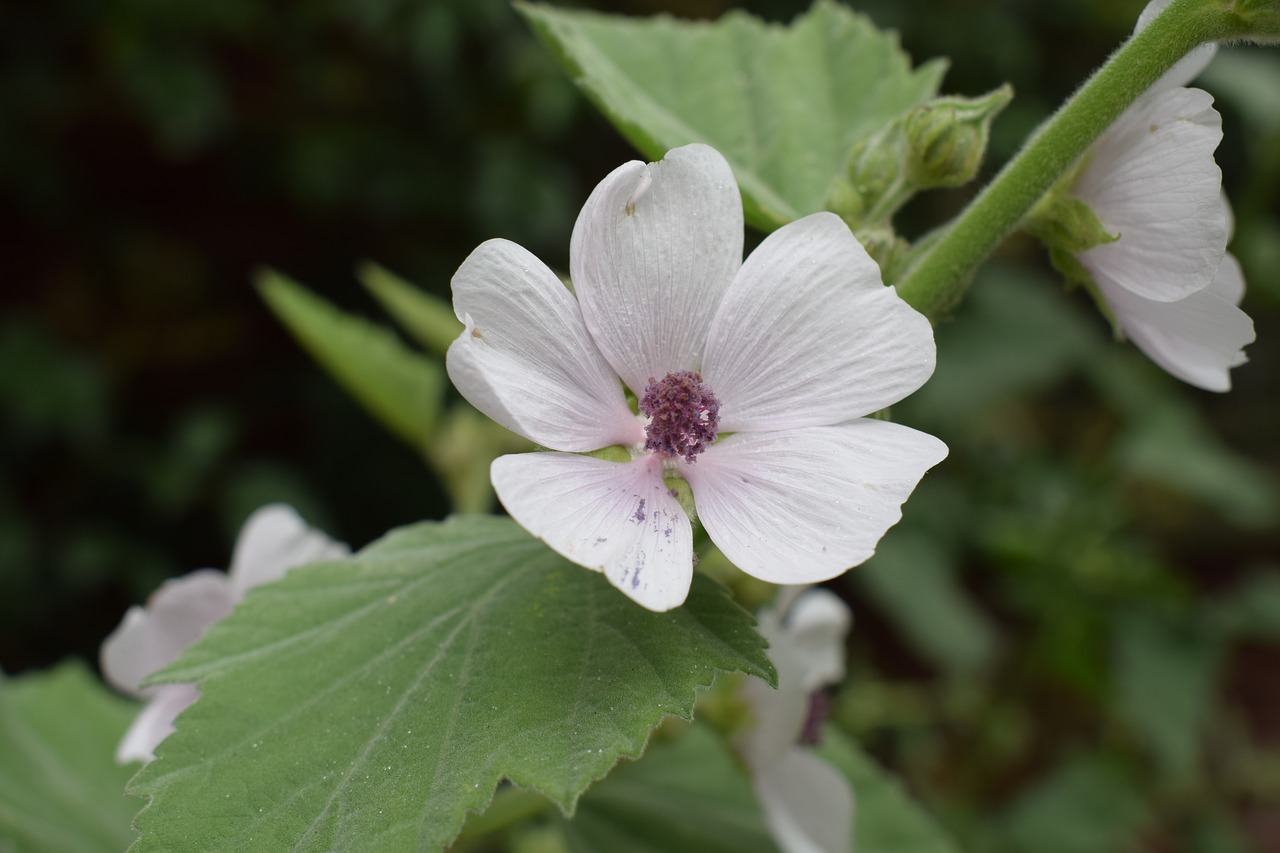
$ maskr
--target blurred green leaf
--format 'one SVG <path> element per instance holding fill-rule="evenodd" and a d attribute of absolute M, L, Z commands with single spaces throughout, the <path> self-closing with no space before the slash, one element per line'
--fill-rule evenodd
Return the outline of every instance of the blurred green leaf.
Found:
<path fill-rule="evenodd" d="M 449 304 L 414 286 L 377 264 L 365 263 L 358 268 L 357 277 L 394 319 L 401 324 L 418 343 L 436 353 L 443 355 L 463 329 Z"/>
<path fill-rule="evenodd" d="M 388 330 L 356 316 L 341 311 L 327 301 L 281 275 L 270 270 L 259 277 L 259 287 L 264 299 L 316 361 L 381 423 L 419 453 L 424 453 L 426 440 L 435 423 L 444 390 L 444 375 L 440 363 L 408 349 Z"/>
<path fill-rule="evenodd" d="M 848 779 L 855 793 L 856 802 L 854 850 L 860 853 L 955 853 L 958 849 L 929 814 L 904 791 L 900 782 L 862 751 L 854 741 L 832 726 L 826 726 L 819 753 Z"/>
<path fill-rule="evenodd" d="M 999 636 L 994 626 L 958 583 L 954 563 L 937 543 L 911 528 L 901 527 L 890 531 L 877 547 L 876 554 L 865 564 L 851 573 L 852 577 L 886 613 L 917 651 L 947 672 L 971 674 L 992 664 L 999 642 Z"/>
<path fill-rule="evenodd" d="M 769 853 L 776 850 L 749 781 L 737 765 L 724 741 L 711 728 L 694 724 L 672 741 L 654 744 L 639 761 L 622 765 L 583 796 L 572 819 L 564 824 L 564 835 L 571 853 L 667 853 L 671 851 L 698 851 L 702 853 Z"/>
<path fill-rule="evenodd" d="M 1067 761 L 1033 788 L 1019 797 L 1005 814 L 1002 827 L 1010 851 L 1035 851 L 1039 853 L 1094 853 L 1129 849 L 1129 843 L 1148 815 L 1146 804 L 1125 774 L 1100 756 L 1087 755 Z"/>
<path fill-rule="evenodd" d="M 1257 132 L 1280 132 L 1280 86 L 1276 85 L 1280 77 L 1280 57 L 1252 47 L 1224 47 L 1219 50 L 1212 63 L 1198 79 L 1197 83 L 1230 103 L 1243 114 Z"/>
<path fill-rule="evenodd" d="M 583 791 L 624 756 L 639 756 L 651 729 L 666 715 L 690 716 L 696 692 L 722 670 L 739 670 L 772 679 L 772 669 L 751 618 L 716 583 L 698 575 L 685 605 L 663 614 L 644 610 L 594 573 L 568 563 L 508 519 L 477 516 L 400 528 L 352 557 L 293 570 L 282 581 L 253 589 L 239 606 L 159 676 L 179 682 L 198 682 L 202 694 L 130 789 L 153 800 L 136 821 L 143 834 L 136 850 L 344 849 L 381 851 L 437 849 L 454 839 L 468 810 L 484 810 L 501 778 L 541 792 L 570 814 Z"/>
<path fill-rule="evenodd" d="M 69 662 L 49 671 L 9 679 L 0 673 L 0 803 L 0 850 L 22 853 L 97 853 L 123 850 L 136 838 L 129 824 L 143 803 L 125 795 L 124 788 L 137 766 L 120 766 L 113 760 L 117 744 L 138 710 L 138 705 L 113 694 L 80 662 Z"/>
<path fill-rule="evenodd" d="M 1147 614 L 1131 610 L 1121 615 L 1116 626 L 1114 680 L 1117 709 L 1136 734 L 1154 753 L 1164 775 L 1180 782 L 1192 778 L 1198 764 L 1201 735 L 1221 670 L 1224 649 L 1220 640 L 1194 626 L 1174 624 Z"/>
<path fill-rule="evenodd" d="M 1220 598 L 1206 605 L 1208 625 L 1230 638 L 1250 638 L 1280 640 L 1280 566 L 1272 564 L 1250 575 Z"/>
<path fill-rule="evenodd" d="M 632 19 L 523 3 L 516 6 L 586 94 L 632 144 L 648 158 L 657 161 L 671 148 L 700 141 L 716 147 L 732 165 L 743 195 L 747 222 L 767 230 L 824 208 L 828 189 L 844 168 L 852 147 L 907 109 L 935 95 L 946 65 L 937 59 L 913 70 L 895 35 L 877 30 L 870 20 L 828 0 L 821 0 L 787 27 L 771 25 L 741 12 L 730 12 L 714 23 L 683 21 L 668 17 Z"/>

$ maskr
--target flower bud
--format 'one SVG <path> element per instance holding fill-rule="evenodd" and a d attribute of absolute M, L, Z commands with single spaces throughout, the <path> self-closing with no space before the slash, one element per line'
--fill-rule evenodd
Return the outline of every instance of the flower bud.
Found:
<path fill-rule="evenodd" d="M 904 131 L 908 146 L 906 168 L 909 179 L 915 189 L 961 186 L 975 176 L 985 154 L 991 120 L 1008 104 L 1012 96 L 1011 88 L 1006 85 L 981 98 L 969 99 L 958 97 L 939 98 L 914 108 L 905 118 Z"/>

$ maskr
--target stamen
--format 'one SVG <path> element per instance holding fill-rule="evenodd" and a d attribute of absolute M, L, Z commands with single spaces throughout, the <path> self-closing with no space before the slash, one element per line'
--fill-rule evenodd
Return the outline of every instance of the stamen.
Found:
<path fill-rule="evenodd" d="M 646 449 L 670 457 L 680 457 L 691 464 L 717 436 L 719 402 L 698 373 L 690 371 L 669 372 L 661 381 L 650 377 L 645 393 L 639 404 L 640 411 L 651 419 L 646 426 Z"/>

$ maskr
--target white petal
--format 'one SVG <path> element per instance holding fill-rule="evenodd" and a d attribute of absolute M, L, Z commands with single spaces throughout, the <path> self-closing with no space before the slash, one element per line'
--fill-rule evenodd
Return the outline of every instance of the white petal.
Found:
<path fill-rule="evenodd" d="M 784 853 L 845 853 L 851 851 L 855 805 L 854 793 L 846 778 L 807 748 L 794 747 L 772 766 L 754 769 L 754 786 L 773 838 Z"/>
<path fill-rule="evenodd" d="M 786 613 L 785 622 L 789 645 L 795 649 L 802 664 L 799 674 L 802 688 L 807 693 L 837 682 L 843 678 L 845 669 L 845 640 L 851 625 L 851 616 L 847 605 L 836 595 L 826 589 L 812 589 L 797 598 Z"/>
<path fill-rule="evenodd" d="M 831 578 L 869 558 L 885 531 L 902 517 L 900 508 L 926 470 L 946 457 L 946 446 L 934 437 L 894 423 L 863 419 L 844 424 L 785 432 L 736 433 L 711 446 L 692 463 L 680 463 L 680 471 L 691 485 L 698 515 L 711 538 L 730 561 L 749 574 L 772 583 L 815 582 Z"/>
<path fill-rule="evenodd" d="M 346 557 L 350 551 L 345 545 L 308 526 L 292 507 L 282 504 L 272 504 L 257 509 L 243 525 L 235 546 L 229 573 L 237 600 L 250 588 L 279 579 L 291 568 L 311 562 Z"/>
<path fill-rule="evenodd" d="M 1227 253 L 1212 285 L 1177 302 L 1158 302 L 1146 300 L 1120 289 L 1103 290 L 1124 333 L 1150 358 L 1175 377 L 1206 390 L 1224 392 L 1231 388 L 1229 370 L 1247 362 L 1242 348 L 1256 339 L 1252 320 L 1237 306 L 1244 289 L 1243 275 L 1235 258 Z"/>
<path fill-rule="evenodd" d="M 646 165 L 635 160 L 616 169 L 596 187 L 575 223 L 571 245 L 571 275 L 586 324 L 601 351 L 636 395 L 642 396 L 650 377 L 660 379 L 668 372 L 700 369 L 707 332 L 717 304 L 742 261 L 743 217 L 740 195 L 729 165 L 719 153 L 706 145 L 691 145 L 671 150 L 661 162 Z"/>
<path fill-rule="evenodd" d="M 119 689 L 137 695 L 143 679 L 173 661 L 202 634 L 206 627 L 230 613 L 236 601 L 229 578 L 222 572 L 206 568 L 166 582 L 152 595 L 145 608 L 131 607 L 121 624 L 103 643 L 99 657 L 106 680 Z"/>
<path fill-rule="evenodd" d="M 833 424 L 870 414 L 902 399 L 922 385 L 933 372 L 936 352 L 930 322 L 881 282 L 879 269 L 843 222 L 832 213 L 819 213 L 797 220 L 774 232 L 752 253 L 733 282 L 712 324 L 703 369 L 704 380 L 719 399 L 721 431 L 774 430 Z"/>
<path fill-rule="evenodd" d="M 664 611 L 684 603 L 692 579 L 692 534 L 690 521 L 664 483 L 661 460 L 650 455 L 625 464 L 563 453 L 527 453 L 499 457 L 491 467 L 491 481 L 505 508 L 516 521 L 570 561 L 605 574 L 612 584 L 649 610 Z"/>
<path fill-rule="evenodd" d="M 156 747 L 175 730 L 173 723 L 178 714 L 199 698 L 199 691 L 194 685 L 174 684 L 154 688 L 154 694 L 135 718 L 118 747 L 115 756 L 117 762 L 123 764 L 135 761 L 146 762 L 153 760 Z"/>
<path fill-rule="evenodd" d="M 1229 225 L 1221 201 L 1221 173 L 1212 156 L 1222 137 L 1220 116 L 1212 107 L 1212 97 L 1199 89 L 1173 89 L 1145 94 L 1096 142 L 1072 191 L 1091 207 L 1109 233 L 1120 236 L 1115 242 L 1099 245 L 1079 255 L 1098 283 L 1111 282 L 1149 300 L 1175 301 L 1209 285 L 1225 252 Z"/>
<path fill-rule="evenodd" d="M 450 379 L 471 404 L 503 426 L 538 443 L 558 450 L 585 451 L 643 440 L 643 431 L 627 406 L 619 381 L 588 335 L 576 300 L 561 281 L 535 256 L 511 241 L 491 240 L 482 244 L 467 258 L 452 279 L 454 311 L 467 327 L 449 349 L 446 362 Z"/>
<path fill-rule="evenodd" d="M 1152 90 L 1157 90 L 1185 86 L 1206 69 L 1216 54 L 1218 44 L 1211 42 L 1197 47 L 1181 59 L 1152 86 Z M 1134 30 L 1135 34 L 1145 28 L 1156 15 L 1169 5 L 1172 0 L 1151 0 L 1140 15 Z"/>

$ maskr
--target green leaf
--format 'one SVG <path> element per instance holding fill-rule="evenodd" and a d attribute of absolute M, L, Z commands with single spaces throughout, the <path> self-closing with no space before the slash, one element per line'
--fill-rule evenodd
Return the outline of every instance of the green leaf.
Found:
<path fill-rule="evenodd" d="M 518 8 L 589 98 L 645 157 L 657 161 L 671 148 L 699 141 L 715 146 L 730 162 L 742 191 L 747 222 L 768 230 L 823 208 L 829 188 L 844 169 L 853 146 L 905 111 L 935 95 L 946 65 L 935 60 L 913 70 L 894 33 L 881 33 L 868 19 L 828 0 L 821 0 L 787 27 L 769 24 L 740 12 L 731 12 L 716 22 L 681 21 L 665 16 L 637 20 L 518 2 Z"/>
<path fill-rule="evenodd" d="M 0 674 L 0 812 L 0 850 L 28 853 L 95 853 L 126 848 L 136 836 L 129 824 L 142 803 L 125 795 L 124 788 L 137 766 L 118 766 L 113 757 L 118 743 L 139 708 L 136 704 L 114 695 L 79 662 L 68 662 L 53 670 L 9 679 Z"/>
<path fill-rule="evenodd" d="M 570 564 L 506 518 L 463 517 L 396 530 L 353 557 L 294 570 L 278 583 L 258 588 L 160 677 L 199 684 L 203 697 L 185 713 L 131 790 L 153 800 L 137 820 L 143 836 L 136 850 L 195 849 L 210 851 L 254 849 L 399 851 L 440 848 L 456 835 L 468 810 L 483 810 L 501 778 L 540 791 L 570 813 L 583 790 L 624 756 L 639 756 L 650 730 L 665 715 L 690 716 L 696 687 L 710 683 L 717 670 L 739 670 L 772 679 L 773 673 L 751 619 L 716 583 L 698 576 L 685 606 L 660 615 L 641 609 L 597 574 Z"/>
<path fill-rule="evenodd" d="M 864 853 L 956 853 L 957 848 L 935 821 L 903 788 L 901 783 L 862 751 L 856 742 L 831 725 L 824 729 L 819 753 L 848 779 L 856 796 L 855 836 L 854 850 Z"/>
<path fill-rule="evenodd" d="M 882 540 L 873 558 L 851 575 L 890 617 L 917 651 L 947 672 L 970 673 L 986 668 L 993 660 L 999 644 L 999 636 L 994 626 L 958 582 L 955 565 L 939 545 L 919 531 L 906 527 L 893 530 Z"/>
<path fill-rule="evenodd" d="M 1221 668 L 1224 650 L 1222 642 L 1208 633 L 1186 625 L 1175 625 L 1141 613 L 1132 612 L 1123 616 L 1117 628 L 1116 643 L 1115 685 L 1118 710 L 1134 731 L 1152 750 L 1159 762 L 1164 775 L 1186 780 L 1192 777 L 1198 763 L 1200 739 Z"/>
<path fill-rule="evenodd" d="M 563 830 L 569 850 L 575 853 L 667 853 L 671 851 L 698 851 L 704 853 L 767 853 L 776 850 L 748 778 L 740 770 L 724 741 L 709 727 L 694 724 L 672 741 L 653 745 L 640 761 L 621 766 L 584 795 L 572 820 L 565 823 Z"/>
<path fill-rule="evenodd" d="M 444 354 L 464 328 L 448 303 L 414 286 L 377 264 L 365 263 L 358 268 L 357 277 L 394 319 L 401 324 L 418 343 L 439 354 Z"/>
<path fill-rule="evenodd" d="M 421 454 L 427 437 L 434 424 L 444 391 L 444 375 L 440 364 L 405 347 L 390 331 L 359 317 L 345 313 L 302 286 L 271 270 L 261 276 L 258 284 L 264 299 L 313 358 L 379 422 Z"/>
<path fill-rule="evenodd" d="M 1146 804 L 1125 774 L 1102 757 L 1090 756 L 1070 760 L 1013 803 L 1004 817 L 1003 828 L 1011 851 L 1035 850 L 1039 853 L 1086 853 L 1129 849 L 1129 843 L 1148 816 Z"/>
<path fill-rule="evenodd" d="M 1208 624 L 1222 636 L 1229 638 L 1244 638 L 1266 640 L 1280 640 L 1280 566 L 1272 564 L 1248 576 L 1219 599 L 1206 605 Z"/>

